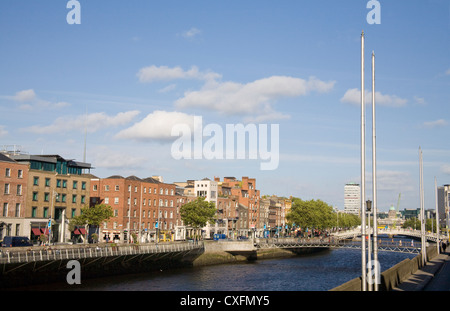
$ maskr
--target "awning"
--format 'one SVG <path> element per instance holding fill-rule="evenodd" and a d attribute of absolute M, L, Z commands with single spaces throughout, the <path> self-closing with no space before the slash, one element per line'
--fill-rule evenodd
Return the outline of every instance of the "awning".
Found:
<path fill-rule="evenodd" d="M 80 234 L 84 235 L 86 232 L 87 231 L 83 228 L 78 228 L 74 230 L 74 234 L 78 235 Z"/>
<path fill-rule="evenodd" d="M 45 228 L 41 229 L 41 230 L 44 235 L 48 235 L 49 233 L 49 232 L 48 228 Z"/>
<path fill-rule="evenodd" d="M 39 236 L 43 233 L 42 232 L 40 228 L 32 228 L 31 230 L 34 235 Z"/>

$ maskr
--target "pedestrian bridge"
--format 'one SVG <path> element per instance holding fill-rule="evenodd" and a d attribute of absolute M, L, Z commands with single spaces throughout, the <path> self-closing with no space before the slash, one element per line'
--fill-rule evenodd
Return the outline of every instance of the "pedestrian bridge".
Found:
<path fill-rule="evenodd" d="M 267 239 L 260 239 L 255 241 L 255 247 L 259 249 L 280 248 L 295 251 L 295 249 L 306 248 L 331 248 L 336 249 L 340 248 L 353 249 L 361 249 L 361 241 L 353 240 L 341 240 L 330 237 L 328 238 L 289 238 Z M 393 241 L 384 240 L 378 241 L 378 250 L 381 251 L 408 253 L 414 253 L 412 254 L 420 253 L 421 249 L 421 242 L 415 241 L 408 239 L 391 242 Z"/>
<path fill-rule="evenodd" d="M 421 239 L 421 230 L 413 230 L 398 228 L 394 228 L 392 229 L 379 229 L 377 233 L 378 235 L 399 236 L 407 236 L 412 238 Z M 349 230 L 332 233 L 332 236 L 338 239 L 347 239 L 356 238 L 361 236 L 361 229 L 352 229 L 354 230 Z M 435 242 L 439 239 L 436 233 L 426 232 L 425 237 L 427 241 Z M 447 236 L 440 234 L 439 240 L 446 240 Z M 370 234 L 373 235 L 373 227 Z"/>

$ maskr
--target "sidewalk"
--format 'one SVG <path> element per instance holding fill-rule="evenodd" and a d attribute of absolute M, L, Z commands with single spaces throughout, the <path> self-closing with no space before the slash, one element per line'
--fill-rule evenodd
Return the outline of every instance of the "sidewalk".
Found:
<path fill-rule="evenodd" d="M 450 291 L 450 253 L 447 249 L 447 251 L 438 255 L 429 262 L 426 265 L 396 287 L 392 291 Z"/>

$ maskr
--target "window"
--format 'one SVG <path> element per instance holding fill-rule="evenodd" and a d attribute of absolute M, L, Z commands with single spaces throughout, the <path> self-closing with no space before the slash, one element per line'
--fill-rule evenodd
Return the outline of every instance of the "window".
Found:
<path fill-rule="evenodd" d="M 19 168 L 18 173 L 18 178 L 23 178 L 23 170 L 20 170 Z"/>
<path fill-rule="evenodd" d="M 63 188 L 67 188 L 67 180 L 63 180 L 62 182 L 62 186 Z"/>
<path fill-rule="evenodd" d="M 78 185 L 78 182 L 74 180 L 73 183 L 73 189 L 77 189 Z"/>
<path fill-rule="evenodd" d="M 119 185 L 115 185 L 115 191 L 119 191 Z"/>
<path fill-rule="evenodd" d="M 10 169 L 8 168 L 6 168 L 5 173 L 5 177 L 10 177 Z"/>
<path fill-rule="evenodd" d="M 107 197 L 105 197 L 104 202 L 105 204 L 109 204 L 109 198 Z"/>
<path fill-rule="evenodd" d="M 82 184 L 82 190 L 86 190 L 86 182 L 83 181 Z"/>
<path fill-rule="evenodd" d="M 115 197 L 114 200 L 114 204 L 119 204 L 119 197 Z"/>
<path fill-rule="evenodd" d="M 85 197 L 85 195 L 82 195 L 81 198 L 81 203 L 84 204 L 86 202 Z"/>
<path fill-rule="evenodd" d="M 43 218 L 48 218 L 48 207 L 44 207 L 43 212 Z"/>
<path fill-rule="evenodd" d="M 137 200 L 138 199 L 134 198 L 134 205 L 137 205 Z"/>
<path fill-rule="evenodd" d="M 33 179 L 33 185 L 37 186 L 39 183 L 39 177 L 34 176 Z"/>
<path fill-rule="evenodd" d="M 114 217 L 117 217 L 118 215 L 118 211 L 116 208 L 114 211 Z"/>
<path fill-rule="evenodd" d="M 38 192 L 33 192 L 32 195 L 32 199 L 33 201 L 37 201 L 38 199 Z"/>
<path fill-rule="evenodd" d="M 57 179 L 57 183 L 56 183 L 58 188 L 62 187 L 61 186 L 61 179 Z"/>
<path fill-rule="evenodd" d="M 47 191 L 45 194 L 44 192 L 44 200 L 45 202 L 49 202 L 49 199 L 50 195 Z"/>
<path fill-rule="evenodd" d="M 76 203 L 77 201 L 77 195 L 72 195 L 72 203 Z"/>
<path fill-rule="evenodd" d="M 21 205 L 20 203 L 16 203 L 15 212 L 15 217 L 20 217 L 20 209 Z"/>
<path fill-rule="evenodd" d="M 93 191 L 97 191 L 97 189 L 98 189 L 96 184 L 94 185 L 93 186 Z"/>
<path fill-rule="evenodd" d="M 8 211 L 8 203 L 4 203 L 3 206 L 3 212 L 2 216 L 5 217 L 7 217 Z"/>
<path fill-rule="evenodd" d="M 17 185 L 17 195 L 22 195 L 22 185 Z"/>
<path fill-rule="evenodd" d="M 166 187 L 165 191 L 165 195 L 168 195 L 168 189 Z"/>
<path fill-rule="evenodd" d="M 34 218 L 37 216 L 37 207 L 35 206 L 32 207 L 32 212 L 31 217 Z"/>
<path fill-rule="evenodd" d="M 135 193 L 137 193 L 137 186 L 135 186 L 135 190 L 134 188 Z"/>
<path fill-rule="evenodd" d="M 4 194 L 9 194 L 10 192 L 10 185 L 9 184 L 5 184 L 4 190 Z"/>
<path fill-rule="evenodd" d="M 64 204 L 66 201 L 66 194 L 61 194 L 61 200 Z"/>
<path fill-rule="evenodd" d="M 71 218 L 74 218 L 76 215 L 76 209 L 74 208 L 72 209 L 71 210 Z"/>
<path fill-rule="evenodd" d="M 109 191 L 109 185 L 105 185 L 104 187 L 105 191 Z"/>

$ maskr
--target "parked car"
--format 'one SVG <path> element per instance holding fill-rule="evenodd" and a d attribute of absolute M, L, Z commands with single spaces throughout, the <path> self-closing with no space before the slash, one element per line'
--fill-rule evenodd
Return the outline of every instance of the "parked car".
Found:
<path fill-rule="evenodd" d="M 32 246 L 32 244 L 28 237 L 10 236 L 5 236 L 1 244 L 2 247 L 15 247 L 28 246 Z"/>

